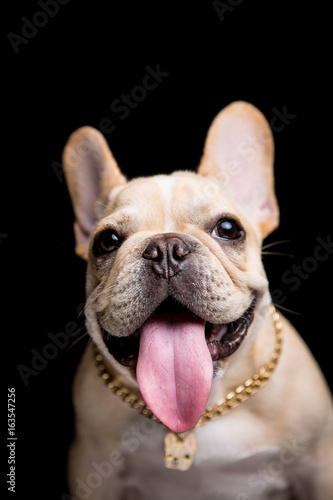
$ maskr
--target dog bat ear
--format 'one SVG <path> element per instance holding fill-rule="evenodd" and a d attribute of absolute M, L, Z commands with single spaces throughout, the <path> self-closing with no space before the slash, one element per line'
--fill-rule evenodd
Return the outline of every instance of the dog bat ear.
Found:
<path fill-rule="evenodd" d="M 215 118 L 208 132 L 203 155 L 198 171 L 202 175 L 216 178 L 223 187 L 226 193 L 244 212 L 259 230 L 263 238 L 276 228 L 279 222 L 279 211 L 274 190 L 274 174 L 273 170 L 274 156 L 274 142 L 270 127 L 264 116 L 257 108 L 246 102 L 237 101 L 224 108 Z"/>
<path fill-rule="evenodd" d="M 70 136 L 63 152 L 63 163 L 65 176 L 73 207 L 75 217 L 74 228 L 76 243 L 76 254 L 86 260 L 88 256 L 89 240 L 95 225 L 105 208 L 110 193 L 113 188 L 126 183 L 126 179 L 121 173 L 104 137 L 98 130 L 87 126 L 78 129 Z"/>

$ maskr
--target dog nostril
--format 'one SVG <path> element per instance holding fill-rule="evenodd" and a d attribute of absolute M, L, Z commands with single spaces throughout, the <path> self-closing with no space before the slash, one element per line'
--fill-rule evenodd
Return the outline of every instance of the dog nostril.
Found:
<path fill-rule="evenodd" d="M 147 247 L 143 253 L 142 256 L 147 259 L 155 261 L 159 261 L 160 260 L 162 255 L 161 252 L 160 248 L 157 246 L 155 242 L 151 242 Z"/>
<path fill-rule="evenodd" d="M 186 244 L 179 240 L 175 240 L 174 243 L 173 247 L 173 251 L 172 256 L 173 254 L 174 259 L 179 260 L 186 256 L 190 253 L 189 249 L 186 245 Z"/>

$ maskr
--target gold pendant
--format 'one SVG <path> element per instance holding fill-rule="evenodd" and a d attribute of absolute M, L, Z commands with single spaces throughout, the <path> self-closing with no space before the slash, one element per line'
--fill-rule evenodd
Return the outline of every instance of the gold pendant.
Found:
<path fill-rule="evenodd" d="M 191 466 L 193 462 L 194 456 L 196 449 L 196 438 L 195 434 L 191 433 L 186 436 L 183 434 L 175 434 L 172 432 L 170 432 L 165 435 L 164 441 L 165 447 L 165 458 L 164 462 L 166 468 L 171 469 L 182 471 L 187 471 Z"/>

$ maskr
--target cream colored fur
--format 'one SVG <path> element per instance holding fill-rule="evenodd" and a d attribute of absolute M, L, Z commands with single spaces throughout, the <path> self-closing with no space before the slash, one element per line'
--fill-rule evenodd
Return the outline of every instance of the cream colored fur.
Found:
<path fill-rule="evenodd" d="M 274 327 L 268 311 L 270 300 L 265 272 L 261 262 L 261 240 L 278 226 L 278 209 L 274 191 L 273 161 L 274 147 L 271 132 L 263 115 L 250 104 L 239 102 L 230 105 L 218 115 L 209 131 L 199 173 L 177 172 L 171 175 L 135 179 L 127 183 L 108 149 L 106 142 L 96 130 L 86 127 L 74 132 L 64 151 L 64 166 L 76 218 L 77 254 L 88 259 L 86 316 L 89 333 L 104 355 L 109 369 L 130 389 L 139 394 L 137 382 L 131 370 L 119 364 L 109 353 L 102 339 L 101 326 L 114 335 L 128 336 L 147 318 L 147 303 L 155 301 L 149 294 L 149 283 L 142 287 L 142 254 L 147 245 L 157 234 L 174 233 L 186 236 L 194 249 L 199 278 L 188 286 L 188 296 L 178 298 L 203 318 L 213 323 L 227 323 L 240 317 L 256 296 L 255 317 L 244 342 L 230 357 L 218 362 L 209 402 L 213 405 L 269 361 L 273 351 L 275 339 Z M 150 421 L 123 402 L 105 386 L 94 363 L 92 343 L 88 345 L 75 377 L 73 396 L 76 416 L 76 434 L 69 455 L 69 480 L 72 496 L 78 499 L 105 500 L 224 500 L 273 499 L 328 500 L 333 498 L 332 466 L 333 460 L 333 424 L 331 396 L 319 368 L 302 339 L 286 319 L 282 318 L 283 349 L 280 361 L 268 384 L 255 395 L 227 414 L 194 430 L 197 438 L 197 447 L 192 468 L 184 473 L 164 468 L 163 440 L 167 430 L 163 425 Z M 126 236 L 112 263 L 97 267 L 92 252 L 93 237 L 106 227 L 115 227 Z M 241 221 L 247 237 L 241 247 L 220 245 L 207 228 L 210 221 L 218 219 L 222 213 L 231 215 Z M 223 304 L 212 308 L 211 303 L 216 296 L 223 297 Z"/>

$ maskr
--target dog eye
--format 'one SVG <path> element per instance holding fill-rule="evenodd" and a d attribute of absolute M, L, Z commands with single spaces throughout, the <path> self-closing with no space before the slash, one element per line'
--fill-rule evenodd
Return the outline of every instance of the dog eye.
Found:
<path fill-rule="evenodd" d="M 212 236 L 226 240 L 232 240 L 239 239 L 244 233 L 242 229 L 240 228 L 236 222 L 230 219 L 224 219 L 219 221 L 212 232 Z"/>
<path fill-rule="evenodd" d="M 96 238 L 93 247 L 93 253 L 96 257 L 102 254 L 109 253 L 117 249 L 121 245 L 121 240 L 115 231 L 111 229 L 108 229 L 101 232 Z"/>

